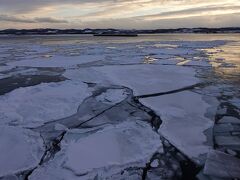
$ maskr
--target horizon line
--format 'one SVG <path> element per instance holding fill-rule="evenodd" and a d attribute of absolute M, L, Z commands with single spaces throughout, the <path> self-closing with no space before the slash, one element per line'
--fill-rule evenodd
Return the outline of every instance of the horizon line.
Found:
<path fill-rule="evenodd" d="M 233 28 L 240 28 L 240 26 L 227 26 L 225 27 L 187 27 L 171 28 L 161 28 L 145 29 L 138 29 L 130 28 L 132 29 L 122 28 L 114 28 L 108 27 L 110 28 L 47 28 L 49 27 L 43 28 L 21 28 L 23 29 L 14 28 L 0 29 L 0 31 L 11 30 L 40 30 L 40 29 L 44 30 L 48 29 L 57 30 L 87 30 L 85 29 L 93 30 L 97 30 L 95 29 L 102 30 L 108 29 L 119 30 L 135 30 L 139 31 L 144 30 L 169 30 L 186 29 L 216 29 Z"/>

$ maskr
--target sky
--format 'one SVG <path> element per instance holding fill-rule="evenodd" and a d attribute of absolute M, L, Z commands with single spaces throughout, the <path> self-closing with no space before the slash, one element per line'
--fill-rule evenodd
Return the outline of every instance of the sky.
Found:
<path fill-rule="evenodd" d="M 240 27 L 240 0 L 0 0 L 0 29 L 6 29 L 13 28 L 20 29 L 43 28 L 57 28 L 61 29 L 74 28 L 80 29 L 89 28 L 107 28 L 130 29 L 145 29 L 195 27 Z"/>

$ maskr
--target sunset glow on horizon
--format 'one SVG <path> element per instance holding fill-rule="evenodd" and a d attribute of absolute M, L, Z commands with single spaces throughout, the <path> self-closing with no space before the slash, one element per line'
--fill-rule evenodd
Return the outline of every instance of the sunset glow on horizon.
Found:
<path fill-rule="evenodd" d="M 240 0 L 174 0 L 78 0 L 57 0 L 0 0 L 0 29 L 15 28 L 59 28 L 63 29 L 70 28 L 108 28 L 139 29 L 170 28 L 193 27 L 221 27 L 240 26 Z"/>

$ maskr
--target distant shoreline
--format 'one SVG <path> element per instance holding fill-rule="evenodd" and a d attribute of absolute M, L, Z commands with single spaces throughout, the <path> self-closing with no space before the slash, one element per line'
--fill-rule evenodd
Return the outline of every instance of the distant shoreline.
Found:
<path fill-rule="evenodd" d="M 180 33 L 185 34 L 189 33 L 194 34 L 217 34 L 236 33 L 240 33 L 240 27 L 228 27 L 224 28 L 188 28 L 168 29 L 164 29 L 144 30 L 133 30 L 113 29 L 63 29 L 65 30 L 59 29 L 48 29 L 50 28 L 42 29 L 12 29 L 0 30 L 0 35 L 78 35 L 82 34 L 88 35 L 86 34 L 92 35 L 105 33 L 110 34 L 123 34 L 121 33 L 128 34 L 140 34 L 138 35 L 145 34 L 173 34 Z"/>
<path fill-rule="evenodd" d="M 137 38 L 139 37 L 153 35 L 151 36 L 166 35 L 229 35 L 227 34 L 232 35 L 230 34 L 235 35 L 233 34 L 237 35 L 239 34 L 240 36 L 240 32 L 236 32 L 232 33 L 231 32 L 227 33 L 153 33 L 139 34 L 136 36 L 100 36 L 92 34 L 24 34 L 20 35 L 10 34 L 0 34 L 0 38 L 20 37 L 38 37 L 36 36 L 43 37 L 54 37 L 75 36 L 95 37 L 97 38 L 98 37 L 102 38 L 107 37 L 105 38 L 112 37 L 126 38 L 128 37 L 133 38 Z"/>

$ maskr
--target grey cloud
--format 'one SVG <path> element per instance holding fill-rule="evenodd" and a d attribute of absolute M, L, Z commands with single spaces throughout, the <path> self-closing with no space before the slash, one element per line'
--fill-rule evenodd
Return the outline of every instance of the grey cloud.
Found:
<path fill-rule="evenodd" d="M 130 18 L 114 20 L 96 21 L 89 22 L 85 22 L 84 25 L 85 27 L 96 28 L 108 28 L 110 23 L 112 28 L 125 28 L 130 29 L 128 28 L 139 29 L 148 29 L 169 28 L 181 28 L 190 27 L 188 28 L 195 27 L 225 27 L 236 26 L 240 26 L 240 13 L 235 13 L 237 14 L 217 15 L 202 16 L 192 17 L 183 18 L 163 19 L 159 20 L 149 21 L 138 20 L 134 18 Z"/>
<path fill-rule="evenodd" d="M 24 18 L 20 18 L 12 16 L 4 15 L 0 15 L 0 21 L 14 22 L 23 23 L 33 23 L 36 21 L 28 19 Z"/>
<path fill-rule="evenodd" d="M 239 10 L 240 13 L 240 6 L 231 6 L 219 7 L 213 6 L 210 6 L 206 7 L 202 7 L 194 8 L 183 10 L 177 11 L 173 11 L 162 13 L 152 15 L 140 16 L 136 18 L 149 18 L 153 17 L 151 18 L 157 17 L 161 18 L 162 16 L 162 18 L 170 16 L 174 16 L 190 14 L 195 14 L 203 12 L 215 11 L 219 10 L 223 11 L 224 10 Z"/>
<path fill-rule="evenodd" d="M 43 17 L 45 18 L 37 18 L 33 19 L 37 22 L 48 23 L 68 23 L 68 21 L 66 20 L 52 18 L 48 17 Z"/>
<path fill-rule="evenodd" d="M 105 3 L 120 4 L 126 2 L 134 3 L 138 0 L 0 0 L 0 9 L 9 11 L 17 13 L 23 13 L 36 10 L 42 7 L 50 5 L 56 5 L 73 4 L 80 5 L 78 4 L 91 3 L 96 3 L 98 4 Z M 174 1 L 186 1 L 184 0 L 150 0 L 153 2 L 164 3 Z M 141 1 L 140 4 L 142 3 Z"/>
<path fill-rule="evenodd" d="M 49 17 L 37 18 L 29 19 L 24 17 L 20 17 L 5 15 L 0 15 L 0 21 L 12 22 L 21 23 L 68 23 L 68 21 L 59 19 L 57 19 Z"/>
<path fill-rule="evenodd" d="M 7 23 L 2 23 L 0 28 L 7 27 L 31 27 L 41 27 L 48 26 L 46 27 L 75 28 L 95 27 L 98 28 L 110 27 L 121 28 L 137 28 L 141 29 L 144 28 L 149 29 L 154 28 L 185 27 L 189 26 L 194 27 L 202 26 L 206 27 L 217 26 L 239 26 L 239 20 L 240 16 L 238 13 L 215 16 L 208 15 L 208 12 L 221 10 L 224 14 L 224 10 L 235 10 L 240 11 L 240 7 L 238 3 L 234 7 L 231 2 L 226 2 L 223 0 L 219 0 L 223 3 L 214 3 L 215 0 L 149 0 L 144 1 L 132 0 L 0 0 L 0 13 L 9 15 L 0 15 L 0 22 L 4 21 Z M 143 6 L 148 3 L 163 3 L 167 4 L 174 1 L 178 1 L 181 5 L 192 4 L 188 7 L 194 7 L 193 4 L 198 4 L 198 6 L 204 5 L 202 2 L 206 2 L 205 6 L 183 10 L 143 16 L 138 16 L 130 18 L 110 18 L 101 20 L 95 21 L 90 21 L 90 17 L 94 15 L 106 15 L 103 13 L 111 13 L 112 8 L 114 13 L 118 8 L 122 11 L 126 10 L 120 7 L 121 3 L 129 2 L 142 5 Z M 80 5 L 86 3 L 95 3 L 97 4 L 106 3 L 107 8 L 98 9 L 102 12 L 93 12 L 83 17 L 71 18 L 68 23 L 69 18 L 59 19 L 51 18 L 53 17 L 35 18 L 21 16 L 21 13 L 38 10 L 42 7 L 69 4 Z M 190 15 L 192 14 L 196 15 L 195 17 L 183 16 L 186 15 Z M 150 20 L 152 16 L 157 18 L 154 20 Z M 203 16 L 199 15 L 201 12 L 205 12 Z M 144 20 L 148 17 L 150 21 Z M 94 6 L 96 4 L 90 4 L 90 6 Z M 12 22 L 20 22 L 17 24 Z M 82 23 L 79 22 L 83 19 Z M 209 19 L 211 16 L 211 22 Z"/>
<path fill-rule="evenodd" d="M 89 3 L 93 2 L 97 3 L 106 2 L 112 2 L 117 1 L 115 0 L 76 0 L 23 0 L 25 1 L 17 0 L 0 0 L 0 8 L 4 10 L 8 10 L 12 12 L 18 12 L 22 13 L 26 12 L 33 11 L 42 7 L 50 5 L 69 4 L 74 4 Z M 118 1 L 120 0 L 117 0 Z"/>

